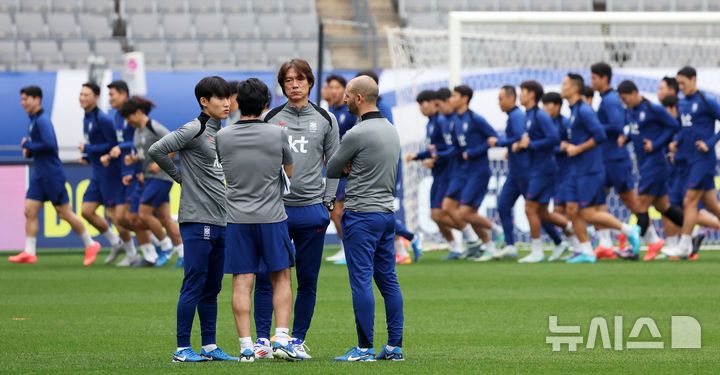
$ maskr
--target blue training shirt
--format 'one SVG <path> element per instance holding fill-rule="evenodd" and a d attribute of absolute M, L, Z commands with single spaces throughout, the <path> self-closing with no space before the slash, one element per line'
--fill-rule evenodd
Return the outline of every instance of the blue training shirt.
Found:
<path fill-rule="evenodd" d="M 590 106 L 581 100 L 577 100 L 575 104 L 571 106 L 571 116 L 569 122 L 569 143 L 576 145 L 580 145 L 592 138 L 598 145 L 575 156 L 569 157 L 570 161 L 572 174 L 576 176 L 586 175 L 605 171 L 602 155 L 602 150 L 600 146 L 607 138 L 604 130 L 598 119 L 597 115 Z"/>
<path fill-rule="evenodd" d="M 99 180 L 105 181 L 120 176 L 120 159 L 112 159 L 108 167 L 104 167 L 100 161 L 100 157 L 109 152 L 117 143 L 113 120 L 96 107 L 89 112 L 85 113 L 83 121 L 83 127 L 85 144 L 84 153 L 88 160 L 92 168 L 92 177 Z"/>
<path fill-rule="evenodd" d="M 638 163 L 637 163 L 641 176 L 645 173 L 666 173 L 667 161 L 664 154 L 664 149 L 677 131 L 679 127 L 676 121 L 662 105 L 654 104 L 643 98 L 642 102 L 634 108 L 630 108 L 626 109 L 626 122 L 630 127 L 630 132 L 629 137 L 633 143 Z M 651 139 L 653 150 L 651 153 L 647 153 L 644 148 L 644 139 Z"/>
<path fill-rule="evenodd" d="M 558 168 L 555 156 L 555 148 L 560 142 L 560 135 L 557 128 L 548 114 L 536 106 L 526 111 L 528 134 L 530 140 L 529 147 L 530 167 L 531 175 L 542 175 L 553 174 L 557 172 Z"/>
<path fill-rule="evenodd" d="M 602 100 L 597 112 L 597 116 L 605 131 L 607 141 L 601 145 L 604 163 L 623 161 L 630 161 L 630 156 L 626 146 L 618 147 L 617 140 L 618 136 L 624 133 L 625 117 L 625 109 L 616 91 L 612 89 L 600 94 Z"/>
<path fill-rule="evenodd" d="M 57 142 L 53 125 L 48 114 L 46 114 L 42 108 L 36 113 L 29 116 L 30 120 L 28 127 L 28 137 L 22 148 L 29 150 L 35 165 L 31 178 L 33 179 L 40 178 L 58 179 L 66 180 L 64 168 L 59 158 Z"/>
<path fill-rule="evenodd" d="M 445 140 L 443 132 L 439 122 L 440 113 L 436 113 L 428 117 L 428 122 L 426 125 L 426 143 L 428 146 L 433 145 L 440 151 L 444 150 L 448 147 L 445 143 Z M 445 171 L 447 164 L 447 160 L 439 158 L 435 162 L 432 171 L 432 175 L 435 176 L 439 175 Z M 432 158 L 432 153 L 428 148 L 418 153 L 415 160 L 422 160 Z"/>
<path fill-rule="evenodd" d="M 508 116 L 505 132 L 505 137 L 498 139 L 496 146 L 501 147 L 510 147 L 515 142 L 520 141 L 523 135 L 527 133 L 526 122 L 526 115 L 520 108 L 516 107 L 507 112 Z M 530 165 L 529 152 L 523 150 L 519 152 L 509 152 L 508 160 L 509 170 L 509 176 L 524 178 L 527 177 Z"/>
<path fill-rule="evenodd" d="M 706 97 L 704 93 L 698 90 L 696 93 L 687 96 L 678 102 L 678 113 L 682 127 L 678 140 L 678 153 L 682 159 L 686 160 L 692 164 L 700 163 L 710 169 L 714 171 L 716 160 L 716 155 L 714 147 L 720 137 L 720 133 L 715 133 L 715 121 L 720 119 L 720 107 L 716 101 Z M 696 149 L 695 142 L 703 140 L 709 149 L 708 153 L 704 153 Z"/>
<path fill-rule="evenodd" d="M 336 117 L 338 125 L 339 135 L 339 139 L 342 140 L 343 135 L 354 126 L 357 122 L 357 116 L 350 114 L 346 103 L 342 103 L 341 105 L 337 106 L 329 106 L 329 111 Z"/>
<path fill-rule="evenodd" d="M 122 175 L 134 175 L 137 167 L 133 165 L 129 166 L 125 166 L 124 157 L 132 152 L 135 128 L 130 125 L 120 114 L 118 110 L 114 109 L 109 113 L 113 121 L 118 147 L 122 150 L 121 155 L 117 158 L 120 160 Z"/>
<path fill-rule="evenodd" d="M 570 170 L 570 162 L 566 152 L 560 150 L 560 146 L 559 144 L 554 147 L 555 152 L 555 156 L 559 171 L 565 175 L 569 174 Z M 559 115 L 555 118 L 551 120 L 558 131 L 560 137 L 560 141 L 569 141 L 568 133 L 569 123 L 569 119 L 561 115 Z"/>

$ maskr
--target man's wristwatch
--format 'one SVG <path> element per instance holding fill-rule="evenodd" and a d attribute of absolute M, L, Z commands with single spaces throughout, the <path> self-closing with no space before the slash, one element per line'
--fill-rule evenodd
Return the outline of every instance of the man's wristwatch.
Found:
<path fill-rule="evenodd" d="M 324 201 L 323 204 L 329 211 L 333 211 L 334 209 L 334 207 L 335 199 L 328 201 Z"/>

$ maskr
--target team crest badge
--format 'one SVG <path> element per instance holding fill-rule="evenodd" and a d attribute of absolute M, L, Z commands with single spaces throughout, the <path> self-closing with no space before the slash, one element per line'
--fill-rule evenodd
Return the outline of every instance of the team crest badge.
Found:
<path fill-rule="evenodd" d="M 692 110 L 691 110 L 693 113 L 697 111 L 698 107 L 698 103 L 693 103 L 692 108 Z"/>
<path fill-rule="evenodd" d="M 641 121 L 644 121 L 646 116 L 645 112 L 643 111 L 644 112 L 640 112 L 639 116 L 639 120 Z"/>
<path fill-rule="evenodd" d="M 309 132 L 313 133 L 317 132 L 317 123 L 314 121 L 313 121 L 309 123 L 309 129 L 308 127 Z"/>
<path fill-rule="evenodd" d="M 468 123 L 466 122 L 467 123 L 463 123 L 463 131 L 466 132 L 467 132 L 468 128 Z"/>

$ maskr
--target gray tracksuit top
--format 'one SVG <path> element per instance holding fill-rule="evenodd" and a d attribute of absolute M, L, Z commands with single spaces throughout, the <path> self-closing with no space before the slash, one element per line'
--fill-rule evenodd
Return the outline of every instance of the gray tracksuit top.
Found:
<path fill-rule="evenodd" d="M 264 120 L 271 123 L 278 124 L 286 130 L 294 164 L 290 193 L 284 197 L 285 206 L 307 206 L 334 200 L 338 183 L 338 179 L 328 179 L 324 185 L 322 174 L 323 167 L 325 160 L 329 160 L 336 151 L 339 144 L 339 131 L 336 118 L 330 113 L 310 102 L 309 104 L 299 109 L 286 103 L 271 110 L 265 114 Z"/>
<path fill-rule="evenodd" d="M 350 172 L 347 177 L 346 186 L 345 210 L 356 212 L 394 212 L 394 195 L 399 156 L 401 151 L 400 141 L 396 129 L 377 111 L 366 113 L 361 117 L 361 121 L 345 134 L 338 150 L 330 159 L 327 166 L 327 174 L 329 178 L 337 178 L 342 177 L 344 168 L 348 161 L 352 161 Z"/>
<path fill-rule="evenodd" d="M 154 120 L 150 119 L 144 127 L 136 129 L 133 136 L 134 147 L 140 159 L 145 180 L 146 179 L 153 178 L 173 182 L 172 178 L 162 170 L 157 173 L 150 172 L 149 166 L 152 161 L 148 154 L 150 147 L 156 142 L 169 133 L 169 131 L 161 124 Z"/>
<path fill-rule="evenodd" d="M 199 223 L 226 226 L 226 218 L 225 189 L 223 169 L 217 159 L 215 140 L 217 132 L 221 129 L 221 124 L 203 112 L 198 117 L 162 138 L 150 147 L 149 155 L 167 174 L 182 185 L 178 221 L 182 223 Z M 179 151 L 182 173 L 175 165 L 167 154 Z"/>

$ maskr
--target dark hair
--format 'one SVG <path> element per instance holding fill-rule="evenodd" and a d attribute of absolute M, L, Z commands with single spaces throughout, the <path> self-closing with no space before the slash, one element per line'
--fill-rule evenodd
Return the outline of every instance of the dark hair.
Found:
<path fill-rule="evenodd" d="M 593 64 L 591 67 L 591 73 L 595 74 L 601 77 L 607 77 L 608 79 L 608 83 L 609 83 L 612 77 L 612 69 L 610 65 L 604 62 L 598 62 L 600 63 Z"/>
<path fill-rule="evenodd" d="M 542 85 L 535 81 L 532 80 L 521 83 L 520 88 L 534 93 L 534 99 L 536 103 L 539 102 L 543 95 L 544 91 Z"/>
<path fill-rule="evenodd" d="M 468 99 L 468 104 L 472 98 L 473 94 L 473 91 L 469 86 L 465 85 L 459 85 L 454 87 L 453 91 L 457 92 L 463 97 L 467 97 Z"/>
<path fill-rule="evenodd" d="M 678 71 L 677 75 L 681 75 L 686 77 L 690 79 L 691 78 L 696 77 L 697 73 L 695 69 L 695 68 L 689 66 L 685 66 Z"/>
<path fill-rule="evenodd" d="M 287 96 L 286 92 L 285 94 L 284 81 L 288 70 L 292 68 L 296 70 L 299 76 L 305 78 L 309 84 L 311 90 L 314 85 L 315 78 L 311 68 L 309 64 L 306 60 L 299 58 L 294 58 L 282 64 L 278 72 L 277 80 L 282 90 L 283 94 Z"/>
<path fill-rule="evenodd" d="M 129 90 L 128 86 L 126 82 L 122 80 L 117 80 L 112 82 L 106 87 L 109 89 L 113 88 L 119 92 L 128 94 L 129 96 Z"/>
<path fill-rule="evenodd" d="M 679 86 L 676 78 L 668 76 L 666 76 L 661 79 L 666 83 L 666 85 L 677 93 L 679 92 Z"/>
<path fill-rule="evenodd" d="M 38 98 L 42 99 L 42 91 L 40 87 L 35 85 L 31 85 L 23 88 L 20 91 L 21 94 L 24 94 L 31 97 Z"/>
<path fill-rule="evenodd" d="M 560 94 L 556 92 L 547 92 L 549 93 L 545 93 L 542 97 L 542 102 L 545 103 L 551 103 L 555 104 L 562 105 L 562 98 Z"/>
<path fill-rule="evenodd" d="M 200 103 L 202 97 L 208 100 L 212 97 L 215 96 L 219 98 L 229 98 L 234 91 L 227 82 L 222 77 L 216 76 L 208 76 L 200 80 L 195 87 L 195 95 L 199 105 L 202 107 Z"/>
<path fill-rule="evenodd" d="M 347 83 L 347 82 L 344 77 L 334 74 L 332 74 L 328 76 L 325 81 L 329 84 L 332 81 L 337 81 L 342 87 L 346 87 Z"/>
<path fill-rule="evenodd" d="M 268 104 L 268 89 L 265 83 L 256 78 L 251 78 L 238 84 L 238 90 L 237 100 L 240 110 L 243 115 L 259 116 Z"/>
<path fill-rule="evenodd" d="M 228 85 L 229 85 L 231 91 L 231 95 L 236 94 L 238 90 L 240 82 L 238 81 L 232 80 L 234 81 L 228 81 Z"/>
<path fill-rule="evenodd" d="M 92 82 L 85 82 L 87 83 L 83 83 L 82 87 L 87 87 L 91 89 L 95 95 L 95 96 L 99 96 L 100 94 L 100 88 L 96 83 Z"/>
<path fill-rule="evenodd" d="M 671 94 L 672 95 L 667 95 L 661 100 L 661 104 L 666 108 L 671 108 L 677 106 L 679 100 L 677 95 Z"/>
<path fill-rule="evenodd" d="M 451 91 L 447 88 L 444 87 L 439 89 L 436 92 L 436 98 L 443 101 L 447 100 L 451 95 Z"/>
<path fill-rule="evenodd" d="M 510 96 L 515 97 L 517 96 L 515 87 L 511 85 L 504 85 L 500 88 L 504 91 L 505 95 L 509 97 Z"/>
<path fill-rule="evenodd" d="M 620 94 L 629 94 L 633 92 L 637 92 L 638 90 L 637 86 L 631 81 L 629 80 L 624 80 L 619 84 L 617 88 L 617 92 Z"/>
<path fill-rule="evenodd" d="M 419 103 L 430 101 L 437 99 L 437 95 L 436 91 L 432 90 L 423 90 L 417 95 L 416 100 Z"/>
<path fill-rule="evenodd" d="M 121 105 L 118 111 L 122 117 L 126 118 L 130 115 L 134 113 L 138 110 L 140 110 L 147 115 L 155 105 L 153 102 L 148 99 L 137 96 L 134 96 Z"/>
<path fill-rule="evenodd" d="M 364 76 L 368 76 L 372 78 L 375 82 L 375 83 L 379 85 L 379 78 L 377 74 L 377 73 L 372 70 L 365 70 L 358 72 L 356 75 L 356 77 Z"/>
<path fill-rule="evenodd" d="M 586 97 L 587 98 L 593 98 L 594 96 L 594 90 L 589 86 L 583 86 L 581 90 L 581 95 Z"/>
<path fill-rule="evenodd" d="M 584 80 L 581 75 L 573 73 L 568 73 L 567 77 L 571 80 L 571 84 L 572 82 L 578 89 L 581 94 L 584 86 Z"/>

